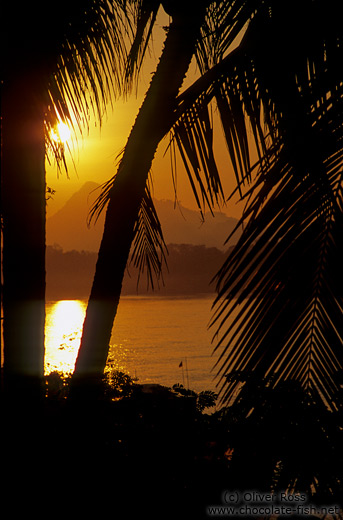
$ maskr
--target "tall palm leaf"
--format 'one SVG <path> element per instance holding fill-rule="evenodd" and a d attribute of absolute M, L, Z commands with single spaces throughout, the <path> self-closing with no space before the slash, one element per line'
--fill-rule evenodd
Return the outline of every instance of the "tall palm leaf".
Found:
<path fill-rule="evenodd" d="M 232 462 L 234 484 L 241 489 L 256 489 L 302 491 L 319 499 L 340 501 L 341 493 L 340 417 L 332 411 L 341 410 L 343 354 L 342 303 L 342 158 L 342 36 L 338 4 L 310 1 L 284 5 L 280 2 L 263 2 L 250 22 L 239 47 L 211 68 L 179 98 L 180 117 L 173 129 L 176 138 L 192 139 L 201 147 L 204 139 L 191 120 L 194 109 L 206 112 L 211 103 L 218 108 L 237 180 L 237 185 L 246 204 L 239 226 L 243 227 L 241 238 L 216 277 L 218 293 L 212 324 L 216 329 L 216 349 L 221 354 L 217 364 L 222 402 L 230 405 L 229 415 L 234 419 L 230 426 L 236 453 Z M 257 158 L 256 165 L 250 162 L 252 148 Z M 315 457 L 319 445 L 326 455 Z M 206 191 L 206 183 L 200 183 L 200 191 Z"/>
<path fill-rule="evenodd" d="M 268 131 L 264 139 L 267 151 L 261 156 L 260 167 L 248 197 L 248 202 L 242 218 L 246 224 L 240 240 L 218 275 L 218 305 L 214 320 L 221 335 L 217 347 L 222 349 L 219 363 L 222 380 L 223 400 L 230 401 L 239 397 L 245 405 L 247 413 L 254 405 L 253 388 L 263 380 L 274 387 L 284 380 L 298 381 L 304 390 L 313 395 L 319 395 L 331 409 L 339 407 L 340 375 L 343 367 L 342 292 L 340 270 L 343 252 L 339 237 L 342 231 L 342 125 L 343 107 L 342 74 L 338 65 L 342 57 L 342 34 L 334 4 L 329 8 L 321 2 L 303 2 L 298 8 L 295 22 L 279 4 L 271 3 L 272 9 L 261 10 L 252 23 L 240 50 L 228 92 L 229 101 L 232 92 L 239 91 L 248 116 L 254 125 L 262 108 Z M 292 26 L 292 40 L 286 48 L 283 44 Z M 305 23 L 309 16 L 312 24 Z"/>
<path fill-rule="evenodd" d="M 341 163 L 342 76 L 340 69 L 342 33 L 338 22 L 338 7 L 333 3 L 327 9 L 321 1 L 294 5 L 294 11 L 285 9 L 281 3 L 271 2 L 240 2 L 240 10 L 234 2 L 231 10 L 244 15 L 232 34 L 237 34 L 243 27 L 242 21 L 250 22 L 239 47 L 226 56 L 219 52 L 219 60 L 206 51 L 206 42 L 213 41 L 214 33 L 207 26 L 199 50 L 198 59 L 204 75 L 178 97 L 171 143 L 177 144 L 200 209 L 204 203 L 212 205 L 221 190 L 220 179 L 214 158 L 210 107 L 213 102 L 218 109 L 239 188 L 243 196 L 244 184 L 254 179 L 254 183 L 245 195 L 248 203 L 240 224 L 247 224 L 240 241 L 218 276 L 218 308 L 214 320 L 222 335 L 217 348 L 222 348 L 221 366 L 223 399 L 231 400 L 241 386 L 245 374 L 254 374 L 256 381 L 278 372 L 274 385 L 286 378 L 298 379 L 306 390 L 319 393 L 333 407 L 339 388 L 338 376 L 342 367 L 341 340 L 343 336 L 340 328 L 342 305 L 339 286 L 340 245 L 338 240 L 341 223 Z M 224 30 L 217 29 L 222 38 L 217 40 L 218 47 L 227 50 L 233 41 Z M 251 142 L 248 138 L 250 125 L 257 164 L 251 164 Z M 292 27 L 292 40 L 286 36 Z M 225 330 L 230 318 L 234 322 Z"/>

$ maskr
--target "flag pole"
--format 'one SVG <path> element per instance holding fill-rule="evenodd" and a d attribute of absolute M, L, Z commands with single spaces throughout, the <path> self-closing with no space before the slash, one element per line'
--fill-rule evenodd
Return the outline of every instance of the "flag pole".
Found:
<path fill-rule="evenodd" d="M 188 366 L 187 357 L 185 357 L 186 371 L 187 381 L 188 389 L 190 388 L 189 385 L 189 379 Z"/>
<path fill-rule="evenodd" d="M 179 365 L 179 368 L 182 368 L 182 376 L 183 388 L 185 385 L 184 374 L 183 361 L 181 361 Z"/>

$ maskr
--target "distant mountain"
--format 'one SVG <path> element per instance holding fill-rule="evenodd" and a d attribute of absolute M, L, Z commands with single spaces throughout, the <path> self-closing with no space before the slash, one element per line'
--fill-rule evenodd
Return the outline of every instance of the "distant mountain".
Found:
<path fill-rule="evenodd" d="M 204 245 L 207 247 L 215 247 L 221 249 L 225 249 L 229 246 L 224 244 L 227 238 L 237 224 L 237 219 L 228 216 L 221 212 L 207 213 L 203 222 L 201 218 L 200 212 L 186 208 L 179 204 L 175 206 L 174 202 L 170 200 L 154 200 L 157 213 L 161 222 L 166 243 L 200 245 Z M 230 246 L 238 239 L 238 233 L 235 233 L 235 240 L 230 240 Z"/>
<path fill-rule="evenodd" d="M 87 223 L 88 212 L 97 195 L 99 186 L 98 184 L 91 182 L 87 182 L 82 186 L 80 190 L 73 194 L 71 197 L 61 209 L 49 218 L 47 220 L 46 240 L 48 245 L 59 244 L 65 252 L 74 250 L 83 251 L 89 251 L 93 252 L 98 251 L 102 233 L 104 219 L 104 215 L 101 215 L 98 222 L 94 225 L 93 222 L 88 228 Z"/>
<path fill-rule="evenodd" d="M 87 226 L 87 218 L 89 210 L 99 191 L 99 185 L 92 182 L 87 182 L 73 195 L 61 209 L 47 220 L 47 245 L 59 244 L 64 251 L 87 251 L 94 252 L 98 251 L 102 234 L 104 219 L 104 214 L 101 215 L 97 223 Z M 206 221 L 202 222 L 199 212 L 188 209 L 179 204 L 175 207 L 174 203 L 169 200 L 155 200 L 155 206 L 162 225 L 166 243 L 200 245 L 208 247 L 227 248 L 224 244 L 225 240 L 237 224 L 237 219 L 229 217 L 219 211 L 213 216 L 209 213 L 204 216 Z M 231 240 L 229 245 L 235 242 L 236 238 Z"/>

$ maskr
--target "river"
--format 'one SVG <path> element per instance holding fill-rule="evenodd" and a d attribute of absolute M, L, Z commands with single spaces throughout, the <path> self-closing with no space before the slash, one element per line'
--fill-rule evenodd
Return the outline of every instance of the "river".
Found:
<path fill-rule="evenodd" d="M 180 383 L 196 391 L 216 389 L 216 383 L 214 366 L 217 356 L 212 354 L 213 350 L 212 338 L 214 331 L 208 329 L 211 313 L 212 297 L 196 298 L 183 298 L 123 297 L 120 303 L 111 340 L 109 359 L 115 368 L 137 378 L 139 383 L 157 383 L 168 386 Z M 82 328 L 86 307 L 86 301 L 78 300 L 62 300 L 55 302 L 48 302 L 46 309 L 46 346 L 45 373 L 55 370 L 72 373 L 80 342 Z"/>

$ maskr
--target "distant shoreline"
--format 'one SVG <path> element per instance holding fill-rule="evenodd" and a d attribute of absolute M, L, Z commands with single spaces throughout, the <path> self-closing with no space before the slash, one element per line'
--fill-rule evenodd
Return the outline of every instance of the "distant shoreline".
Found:
<path fill-rule="evenodd" d="M 211 282 L 227 257 L 228 253 L 212 247 L 184 244 L 168 244 L 168 251 L 167 266 L 163 272 L 163 280 L 154 280 L 154 291 L 147 282 L 146 273 L 141 274 L 137 289 L 138 271 L 134 266 L 130 266 L 126 272 L 123 283 L 122 296 L 136 298 L 177 298 L 181 299 L 188 298 L 198 298 L 215 297 L 215 284 Z M 60 246 L 47 246 L 46 262 L 47 268 L 47 276 L 46 297 L 47 301 L 72 300 L 87 300 L 90 293 L 97 257 L 97 253 L 85 251 L 64 251 Z"/>
<path fill-rule="evenodd" d="M 154 300 L 166 300 L 170 301 L 185 300 L 212 300 L 216 297 L 216 293 L 204 293 L 194 294 L 162 295 L 157 293 L 149 295 L 143 295 L 125 294 L 121 295 L 121 299 L 128 301 L 132 300 L 136 301 L 143 300 L 149 301 Z M 46 299 L 46 304 L 48 305 L 55 304 L 61 301 L 79 301 L 88 302 L 88 295 L 87 297 L 77 298 L 63 298 L 55 299 L 57 298 L 50 299 Z"/>

